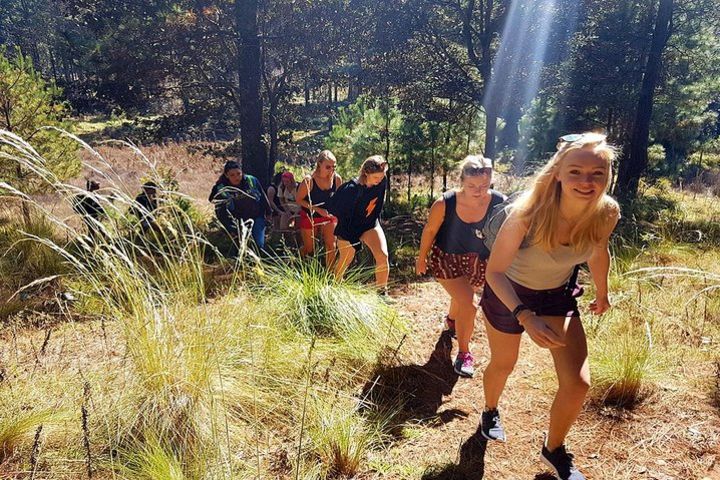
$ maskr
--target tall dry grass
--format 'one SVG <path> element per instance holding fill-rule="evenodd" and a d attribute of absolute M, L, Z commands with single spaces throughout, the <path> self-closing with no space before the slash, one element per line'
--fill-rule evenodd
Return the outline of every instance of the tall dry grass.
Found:
<path fill-rule="evenodd" d="M 170 188 L 161 189 L 161 203 L 156 215 L 158 228 L 143 235 L 134 230 L 126 212 L 133 202 L 125 186 L 112 183 L 112 165 L 86 144 L 82 144 L 93 160 L 85 166 L 106 180 L 105 195 L 93 195 L 109 214 L 94 226 L 103 234 L 91 238 L 9 183 L 0 183 L 3 196 L 26 199 L 67 243 L 40 232 L 20 230 L 19 235 L 62 259 L 64 284 L 75 290 L 81 304 L 115 325 L 120 343 L 109 348 L 123 350 L 122 375 L 97 369 L 93 391 L 101 391 L 87 414 L 95 467 L 125 478 L 228 478 L 263 477 L 269 467 L 268 444 L 293 442 L 314 446 L 297 450 L 290 463 L 297 476 L 348 470 L 347 463 L 356 471 L 373 441 L 359 441 L 344 429 L 324 434 L 325 443 L 350 442 L 353 446 L 331 456 L 319 454 L 323 444 L 313 432 L 322 431 L 324 414 L 339 396 L 351 397 L 357 383 L 372 367 L 377 353 L 392 341 L 401 326 L 396 314 L 375 294 L 352 281 L 338 283 L 323 270 L 301 263 L 265 263 L 244 247 L 239 259 L 219 265 L 231 274 L 223 295 L 209 298 L 207 251 L 221 257 L 179 201 L 189 198 Z M 56 179 L 30 145 L 8 132 L 0 132 L 3 155 L 22 166 L 69 203 L 81 190 Z M 369 433 L 381 427 L 352 408 L 342 417 L 351 425 L 362 425 Z M 146 164 L 151 174 L 162 186 L 164 178 L 138 148 L 124 145 Z M 68 435 L 80 426 L 68 425 Z M 43 412 L 41 401 L 33 411 Z M 34 388 L 43 391 L 42 381 Z"/>

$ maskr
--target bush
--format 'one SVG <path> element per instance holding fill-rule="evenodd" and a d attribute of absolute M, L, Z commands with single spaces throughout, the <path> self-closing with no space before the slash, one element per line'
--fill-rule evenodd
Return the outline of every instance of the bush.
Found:
<path fill-rule="evenodd" d="M 649 329 L 646 336 L 641 330 L 636 328 L 619 335 L 609 335 L 595 340 L 598 354 L 591 361 L 593 384 L 595 396 L 604 404 L 627 408 L 631 408 L 639 403 L 649 391 L 654 370 L 654 360 Z"/>

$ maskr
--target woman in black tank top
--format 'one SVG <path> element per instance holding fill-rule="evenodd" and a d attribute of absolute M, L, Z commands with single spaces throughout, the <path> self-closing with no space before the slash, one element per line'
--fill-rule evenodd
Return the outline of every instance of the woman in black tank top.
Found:
<path fill-rule="evenodd" d="M 335 172 L 337 160 L 330 150 L 324 150 L 318 156 L 314 172 L 301 181 L 297 191 L 296 198 L 297 203 L 301 208 L 299 225 L 302 242 L 300 253 L 302 257 L 312 254 L 315 248 L 315 239 L 322 234 L 325 251 L 325 262 L 328 267 L 333 265 L 336 255 L 334 229 L 337 220 L 326 209 L 330 199 L 342 181 L 341 177 Z"/>
<path fill-rule="evenodd" d="M 482 228 L 492 207 L 504 201 L 505 196 L 490 189 L 492 181 L 492 160 L 479 156 L 467 156 L 461 167 L 461 186 L 459 190 L 447 192 L 431 206 L 427 223 L 423 231 L 416 267 L 417 274 L 422 275 L 429 270 L 452 297 L 447 318 L 448 335 L 458 337 L 459 352 L 454 364 L 454 371 L 462 377 L 472 377 L 474 373 L 474 361 L 469 345 L 472 336 L 477 308 L 474 301 L 474 293 L 484 285 L 484 273 L 489 252 L 483 243 Z"/>

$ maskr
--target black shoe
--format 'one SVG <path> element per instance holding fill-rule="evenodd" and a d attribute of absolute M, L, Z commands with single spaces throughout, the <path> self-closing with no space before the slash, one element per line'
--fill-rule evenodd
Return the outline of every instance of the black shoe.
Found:
<path fill-rule="evenodd" d="M 541 452 L 541 460 L 554 471 L 558 479 L 563 480 L 586 480 L 586 477 L 573 465 L 573 455 L 567 451 L 564 445 L 563 445 L 550 452 L 544 445 Z"/>
<path fill-rule="evenodd" d="M 481 433 L 484 438 L 488 440 L 493 440 L 502 442 L 506 441 L 505 433 L 501 422 L 499 413 L 497 409 L 492 409 L 483 411 L 481 419 Z"/>

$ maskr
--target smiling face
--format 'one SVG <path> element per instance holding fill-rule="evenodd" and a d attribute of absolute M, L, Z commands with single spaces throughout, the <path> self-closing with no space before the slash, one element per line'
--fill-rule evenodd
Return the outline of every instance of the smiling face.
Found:
<path fill-rule="evenodd" d="M 588 202 L 595 201 L 606 192 L 609 175 L 610 175 L 608 161 L 589 149 L 578 149 L 568 153 L 559 165 L 555 177 L 560 183 L 563 198 Z"/>
<path fill-rule="evenodd" d="M 241 184 L 243 176 L 241 169 L 234 168 L 229 170 L 225 173 L 225 175 L 232 186 L 238 186 Z"/>
<path fill-rule="evenodd" d="M 461 188 L 469 197 L 476 198 L 480 198 L 487 194 L 487 192 L 492 182 L 492 169 L 488 168 L 477 169 L 479 175 L 466 175 L 461 181 Z"/>

